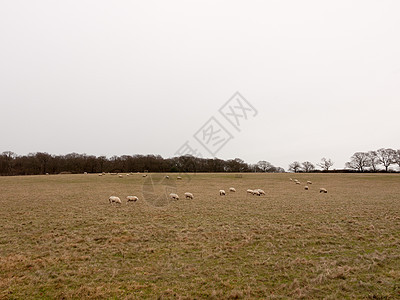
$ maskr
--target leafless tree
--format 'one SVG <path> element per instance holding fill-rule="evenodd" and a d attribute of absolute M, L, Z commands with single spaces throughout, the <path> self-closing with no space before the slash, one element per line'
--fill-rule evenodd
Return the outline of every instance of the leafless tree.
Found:
<path fill-rule="evenodd" d="M 351 157 L 351 158 L 350 162 L 347 162 L 346 165 L 347 168 L 358 170 L 358 171 L 363 172 L 366 167 L 368 167 L 368 156 L 366 152 L 355 152 Z"/>
<path fill-rule="evenodd" d="M 396 155 L 396 151 L 392 149 L 388 148 L 382 148 L 376 151 L 379 162 L 385 167 L 385 171 L 387 172 L 389 167 L 396 162 L 395 159 Z"/>
<path fill-rule="evenodd" d="M 367 163 L 369 167 L 370 167 L 372 171 L 377 172 L 378 170 L 378 166 L 380 163 L 379 158 L 378 160 L 377 152 L 375 151 L 369 151 L 367 154 Z"/>
<path fill-rule="evenodd" d="M 299 172 L 300 168 L 301 170 L 301 166 L 300 162 L 296 161 L 292 163 L 289 166 L 289 171 L 295 172 L 295 173 Z"/>
<path fill-rule="evenodd" d="M 314 164 L 310 163 L 312 162 L 306 161 L 302 163 L 302 170 L 305 172 L 310 172 L 314 170 L 315 170 L 315 168 Z"/>
<path fill-rule="evenodd" d="M 396 164 L 397 163 L 400 169 L 400 149 L 396 151 L 395 160 Z"/>
<path fill-rule="evenodd" d="M 259 161 L 256 166 L 263 172 L 267 172 L 273 168 L 275 167 L 270 163 L 266 161 Z"/>
<path fill-rule="evenodd" d="M 320 167 L 325 171 L 328 171 L 330 167 L 332 167 L 334 163 L 331 159 L 328 159 L 324 157 L 324 158 L 321 159 L 321 163 L 317 164 Z"/>

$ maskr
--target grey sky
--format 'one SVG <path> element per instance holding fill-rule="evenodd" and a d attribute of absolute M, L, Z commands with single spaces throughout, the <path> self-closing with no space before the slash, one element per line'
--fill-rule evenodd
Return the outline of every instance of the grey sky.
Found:
<path fill-rule="evenodd" d="M 75 152 L 99 155 L 144 154 L 158 154 L 168 158 L 205 123 L 238 90 L 258 111 L 257 117 L 244 123 L 239 133 L 226 125 L 235 137 L 216 155 L 224 159 L 239 157 L 248 162 L 266 160 L 285 168 L 293 160 L 318 162 L 323 156 L 331 158 L 340 169 L 353 153 L 387 147 L 400 148 L 398 113 L 400 109 L 400 1 L 95 1 L 0 1 L 0 97 L 1 107 L 0 130 L 0 151 L 11 150 L 19 154 L 41 151 L 57 154 Z M 193 146 L 201 150 L 201 146 L 193 142 Z"/>

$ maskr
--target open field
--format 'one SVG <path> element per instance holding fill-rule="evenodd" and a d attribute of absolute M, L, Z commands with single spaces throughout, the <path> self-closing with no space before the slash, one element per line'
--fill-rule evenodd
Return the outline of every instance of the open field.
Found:
<path fill-rule="evenodd" d="M 400 174 L 245 174 L 239 179 L 233 174 L 199 174 L 177 181 L 175 174 L 170 174 L 170 189 L 176 188 L 181 200 L 169 203 L 163 202 L 159 208 L 150 193 L 154 187 L 155 195 L 163 192 L 162 174 L 150 174 L 146 179 L 140 174 L 122 178 L 111 175 L 99 176 L 90 174 L 11 177 L 0 177 L 0 299 L 121 298 L 216 298 L 320 298 L 333 299 L 354 298 L 387 299 L 400 298 Z M 247 188 L 263 188 L 268 195 L 261 197 L 246 195 Z M 123 202 L 121 206 L 108 204 L 108 197 L 112 195 L 119 196 Z M 138 195 L 141 201 L 127 204 L 124 198 L 129 195 Z M 182 194 L 187 191 L 194 193 L 195 200 L 185 200 Z M 305 180 L 312 180 L 309 192 L 303 189 Z M 227 191 L 227 197 L 218 196 L 219 188 Z M 295 185 L 289 177 L 298 178 L 303 184 Z M 328 194 L 319 194 L 319 187 L 327 188 Z M 236 193 L 228 193 L 231 186 L 236 188 Z M 143 184 L 148 197 L 143 200 Z M 156 185 L 151 187 L 150 176 Z"/>

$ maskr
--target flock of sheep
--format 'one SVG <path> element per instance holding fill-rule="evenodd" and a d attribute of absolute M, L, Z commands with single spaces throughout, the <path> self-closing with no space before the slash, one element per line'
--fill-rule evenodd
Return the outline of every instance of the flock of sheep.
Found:
<path fill-rule="evenodd" d="M 304 186 L 305 191 L 306 190 L 309 190 L 309 185 L 313 184 L 312 183 L 311 181 L 307 181 L 307 185 Z M 296 184 L 299 185 L 301 184 L 299 180 L 290 178 L 290 181 L 292 181 Z M 322 193 L 326 193 L 328 192 L 327 189 L 323 188 L 320 188 L 320 191 L 318 192 Z"/>
<path fill-rule="evenodd" d="M 259 196 L 266 195 L 265 191 L 261 189 L 248 189 L 245 193 L 255 196 Z M 120 198 L 116 196 L 109 196 L 109 203 L 113 203 L 122 204 L 122 202 Z M 140 199 L 136 196 L 126 196 L 127 203 L 131 202 L 135 202 Z M 179 200 L 179 195 L 175 193 L 170 193 L 168 197 L 172 200 Z M 194 199 L 193 193 L 184 192 L 185 199 Z M 311 181 L 307 181 L 307 185 L 303 186 L 305 190 L 309 190 L 309 185 L 313 184 Z M 220 196 L 226 196 L 226 191 L 222 189 L 218 191 Z M 290 178 L 290 181 L 293 181 L 297 185 L 301 184 L 299 180 Z M 235 193 L 236 191 L 235 187 L 230 187 L 228 192 Z M 321 187 L 319 193 L 327 193 L 327 189 Z M 182 177 L 177 176 L 177 180 L 182 180 Z M 122 175 L 114 174 L 110 175 L 118 175 L 119 177 L 123 177 Z M 147 174 L 143 174 L 142 177 L 147 177 Z M 98 176 L 102 176 L 106 174 L 103 173 Z M 126 176 L 134 175 L 131 173 Z M 168 175 L 164 178 L 169 179 Z"/>

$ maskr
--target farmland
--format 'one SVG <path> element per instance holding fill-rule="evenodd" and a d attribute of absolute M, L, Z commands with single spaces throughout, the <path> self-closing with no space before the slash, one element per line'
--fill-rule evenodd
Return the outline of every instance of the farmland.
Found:
<path fill-rule="evenodd" d="M 120 178 L 114 175 L 97 176 L 97 174 L 0 177 L 0 299 L 121 298 L 126 299 L 149 298 L 179 298 L 183 299 L 204 298 L 226 299 L 269 298 L 324 298 L 328 299 L 357 298 L 385 299 L 400 298 L 400 176 L 396 174 L 245 174 L 241 175 L 212 173 L 183 175 L 183 180 L 176 180 L 176 174 L 169 174 L 169 181 L 164 178 L 165 174 L 134 174 Z M 262 188 L 267 195 L 259 197 L 245 194 L 248 188 Z M 170 201 L 164 197 L 166 191 L 176 191 L 181 198 L 177 201 Z M 121 197 L 122 205 L 107 203 L 110 195 Z M 129 195 L 139 196 L 139 202 L 127 204 L 125 198 Z M 184 192 L 194 193 L 194 200 L 184 200 Z M 306 180 L 312 180 L 309 191 L 303 190 Z M 220 197 L 218 192 L 221 188 L 228 192 L 225 197 Z M 298 179 L 302 184 L 296 186 L 289 177 Z M 327 194 L 318 193 L 321 186 L 327 189 Z M 237 193 L 229 193 L 229 187 L 236 187 Z"/>

